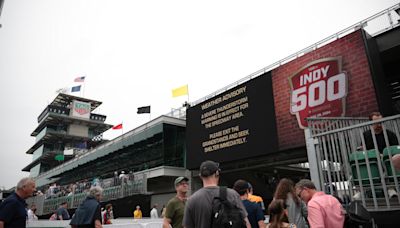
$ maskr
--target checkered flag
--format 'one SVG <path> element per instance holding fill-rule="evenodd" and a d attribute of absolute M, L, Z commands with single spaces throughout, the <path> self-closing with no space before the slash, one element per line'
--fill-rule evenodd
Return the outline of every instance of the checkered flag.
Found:
<path fill-rule="evenodd" d="M 103 134 L 101 134 L 94 136 L 92 139 L 92 141 L 102 141 L 103 138 Z"/>

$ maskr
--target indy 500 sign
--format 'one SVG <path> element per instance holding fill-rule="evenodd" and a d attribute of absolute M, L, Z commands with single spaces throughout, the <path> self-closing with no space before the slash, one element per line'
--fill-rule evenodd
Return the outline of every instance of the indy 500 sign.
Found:
<path fill-rule="evenodd" d="M 290 104 L 290 110 L 291 114 L 296 115 L 300 128 L 305 128 L 308 126 L 305 118 L 310 117 L 334 117 L 343 116 L 345 113 L 345 98 L 347 94 L 347 76 L 345 72 L 342 72 L 341 57 L 331 58 L 322 59 L 309 63 L 292 76 L 289 79 L 291 89 Z"/>

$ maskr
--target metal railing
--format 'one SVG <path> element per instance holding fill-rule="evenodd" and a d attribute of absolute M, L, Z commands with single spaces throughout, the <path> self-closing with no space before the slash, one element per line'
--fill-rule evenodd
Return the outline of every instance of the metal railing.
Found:
<path fill-rule="evenodd" d="M 146 186 L 147 182 L 147 178 L 145 173 L 139 175 L 135 174 L 134 180 L 129 180 L 123 181 L 119 184 L 114 186 L 108 186 L 103 188 L 102 202 L 106 202 L 117 199 L 137 194 L 147 194 L 147 188 Z M 27 200 L 28 205 L 35 204 L 37 209 L 36 214 L 39 215 L 44 215 L 54 213 L 59 207 L 62 202 L 67 202 L 69 208 L 76 208 L 84 201 L 87 196 L 87 192 L 83 192 L 79 193 L 75 193 L 67 196 L 60 196 L 58 197 L 45 199 L 44 195 L 32 197 Z"/>
<path fill-rule="evenodd" d="M 310 130 L 311 130 L 311 136 L 314 136 L 321 133 L 334 130 L 339 129 L 350 126 L 353 126 L 357 124 L 369 121 L 370 120 L 366 117 L 325 117 L 321 118 L 307 118 L 308 125 Z"/>
<path fill-rule="evenodd" d="M 40 123 L 48 113 L 55 113 L 57 114 L 64 115 L 68 116 L 70 112 L 70 109 L 65 107 L 62 107 L 54 105 L 48 105 L 42 112 L 39 116 L 38 119 L 38 123 Z"/>
<path fill-rule="evenodd" d="M 164 115 L 168 116 L 181 119 L 186 119 L 186 109 L 188 108 L 184 107 L 179 107 L 181 108 L 178 108 L 174 109 L 176 108 L 171 109 L 171 111 Z"/>
<path fill-rule="evenodd" d="M 400 197 L 393 197 L 400 192 L 399 184 L 400 178 L 400 171 L 396 171 L 393 166 L 392 157 L 396 154 L 400 154 L 400 136 L 399 132 L 400 128 L 400 115 L 388 117 L 373 121 L 366 121 L 362 118 L 309 118 L 308 120 L 310 133 L 308 138 L 306 137 L 308 153 L 310 164 L 310 170 L 313 181 L 324 191 L 340 197 L 346 201 L 360 200 L 367 209 L 371 211 L 396 210 L 400 209 Z"/>
<path fill-rule="evenodd" d="M 341 38 L 351 33 L 360 29 L 366 30 L 370 35 L 375 36 L 392 29 L 400 25 L 400 17 L 399 13 L 400 7 L 400 3 L 399 3 L 370 17 L 344 29 L 324 39 L 301 50 L 268 66 L 257 71 L 239 80 L 200 99 L 190 103 L 191 107 L 205 101 L 222 93 L 241 84 L 261 75 L 274 69 L 284 64 L 294 60 L 308 53 L 328 44 Z"/>

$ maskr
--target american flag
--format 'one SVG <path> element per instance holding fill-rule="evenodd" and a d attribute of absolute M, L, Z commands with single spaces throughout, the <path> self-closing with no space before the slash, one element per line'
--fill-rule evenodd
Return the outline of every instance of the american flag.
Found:
<path fill-rule="evenodd" d="M 85 76 L 81 76 L 83 77 L 78 77 L 74 79 L 74 82 L 84 82 L 85 78 Z"/>

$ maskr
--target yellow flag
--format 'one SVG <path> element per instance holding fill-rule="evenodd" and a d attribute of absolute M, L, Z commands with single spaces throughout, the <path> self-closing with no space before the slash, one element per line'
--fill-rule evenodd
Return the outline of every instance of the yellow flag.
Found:
<path fill-rule="evenodd" d="M 186 85 L 181 87 L 180 87 L 172 90 L 172 97 L 176 97 L 184 95 L 187 95 L 188 93 L 188 85 Z"/>

